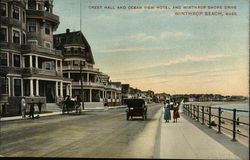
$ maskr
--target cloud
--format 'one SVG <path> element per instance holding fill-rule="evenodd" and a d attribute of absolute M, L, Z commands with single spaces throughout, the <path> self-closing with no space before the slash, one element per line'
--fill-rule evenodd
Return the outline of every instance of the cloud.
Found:
<path fill-rule="evenodd" d="M 207 54 L 207 56 L 199 56 L 201 57 L 195 56 L 187 55 L 182 58 L 179 58 L 167 61 L 167 62 L 165 61 L 160 63 L 148 65 L 141 68 L 139 69 L 147 69 L 152 68 L 165 66 L 169 66 L 183 63 L 192 62 L 197 62 L 208 61 L 212 61 L 222 58 L 230 56 L 226 54 L 215 54 L 213 55 Z"/>
<path fill-rule="evenodd" d="M 182 47 L 168 47 L 170 48 L 166 47 L 136 47 L 132 48 L 119 48 L 109 49 L 101 50 L 97 50 L 94 52 L 101 53 L 113 53 L 128 52 L 144 51 L 153 51 L 168 50 L 173 49 L 180 48 Z"/>
<path fill-rule="evenodd" d="M 191 36 L 190 34 L 182 32 L 167 32 L 166 31 L 156 34 L 141 33 L 133 34 L 129 36 L 128 35 L 128 39 L 135 41 L 140 41 L 138 42 L 145 41 L 156 41 L 156 40 L 158 41 L 163 40 L 169 38 L 182 37 L 186 37 Z"/>

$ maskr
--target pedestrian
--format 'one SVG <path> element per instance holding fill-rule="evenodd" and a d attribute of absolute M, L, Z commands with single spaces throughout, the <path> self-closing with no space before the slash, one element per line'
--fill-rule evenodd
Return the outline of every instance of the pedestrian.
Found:
<path fill-rule="evenodd" d="M 165 102 L 164 103 L 164 118 L 165 122 L 169 122 L 170 119 L 171 121 L 171 115 L 170 108 L 170 104 L 168 100 Z"/>
<path fill-rule="evenodd" d="M 43 104 L 40 100 L 38 104 L 39 114 L 41 114 L 42 106 Z"/>
<path fill-rule="evenodd" d="M 26 102 L 25 97 L 22 97 L 21 102 L 21 106 L 22 118 L 25 118 L 26 117 L 25 113 L 26 115 Z"/>
<path fill-rule="evenodd" d="M 33 120 L 34 118 L 34 110 L 35 112 L 33 100 L 32 98 L 32 103 L 30 105 L 30 109 L 29 118 L 30 116 Z"/>
<path fill-rule="evenodd" d="M 173 106 L 173 114 L 174 124 L 176 122 L 177 124 L 177 118 L 179 118 L 180 117 L 179 112 L 179 105 L 177 102 L 176 105 Z"/>

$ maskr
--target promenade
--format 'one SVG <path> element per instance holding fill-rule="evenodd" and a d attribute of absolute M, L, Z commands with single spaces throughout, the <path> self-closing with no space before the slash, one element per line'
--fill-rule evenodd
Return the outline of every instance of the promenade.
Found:
<path fill-rule="evenodd" d="M 249 152 L 247 147 L 238 142 L 233 142 L 230 138 L 223 134 L 217 134 L 215 130 L 211 129 L 210 130 L 207 126 L 203 126 L 197 122 L 187 117 L 182 113 L 180 118 L 179 118 L 177 123 L 173 123 L 173 119 L 167 124 L 163 119 L 163 111 L 162 116 L 160 123 L 160 133 L 158 142 L 159 148 L 156 154 L 156 158 L 179 159 L 236 159 L 240 159 L 249 160 Z"/>

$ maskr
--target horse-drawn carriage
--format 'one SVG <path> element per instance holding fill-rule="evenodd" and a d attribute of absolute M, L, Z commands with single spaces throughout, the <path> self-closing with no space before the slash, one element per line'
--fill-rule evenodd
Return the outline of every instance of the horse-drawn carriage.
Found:
<path fill-rule="evenodd" d="M 81 114 L 81 107 L 80 102 L 79 102 L 75 99 L 70 99 L 69 97 L 65 100 L 60 102 L 59 105 L 62 110 L 62 114 L 65 114 L 67 111 L 68 115 L 70 111 L 71 112 L 75 111 L 76 114 Z"/>

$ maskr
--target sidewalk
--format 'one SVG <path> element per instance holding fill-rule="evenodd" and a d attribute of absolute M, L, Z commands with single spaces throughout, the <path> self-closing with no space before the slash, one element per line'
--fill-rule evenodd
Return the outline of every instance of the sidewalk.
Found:
<path fill-rule="evenodd" d="M 186 115 L 181 114 L 181 116 L 178 120 L 178 123 L 173 123 L 173 119 L 167 124 L 163 119 L 163 114 L 160 123 L 160 129 L 161 127 L 160 136 L 160 140 L 159 144 L 160 146 L 160 150 L 158 154 L 159 158 L 178 159 L 241 159 L 236 155 L 229 150 L 220 142 L 220 143 L 200 129 L 183 117 Z M 237 147 L 237 142 L 231 142 L 230 139 L 225 139 L 226 143 L 230 143 L 233 147 Z M 215 132 L 213 134 L 218 134 L 215 136 L 226 136 Z M 171 115 L 172 117 L 172 112 Z M 207 126 L 202 126 L 205 127 Z"/>
<path fill-rule="evenodd" d="M 84 110 L 82 110 L 82 112 L 86 112 L 101 111 L 106 111 L 114 109 L 118 109 L 125 108 L 127 107 L 123 105 L 122 106 L 118 106 L 105 108 L 101 107 L 97 108 L 99 107 L 93 108 L 87 108 Z M 27 117 L 23 119 L 22 116 L 18 116 L 6 117 L 1 117 L 0 120 L 1 122 L 6 121 L 22 120 L 29 119 L 28 116 L 28 115 L 25 116 Z M 48 113 L 40 114 L 39 116 L 40 118 L 43 117 L 58 115 L 62 114 L 62 112 L 61 111 L 57 111 L 57 112 Z M 35 117 L 38 114 L 34 114 Z"/>

